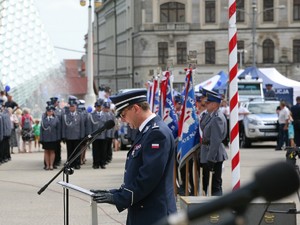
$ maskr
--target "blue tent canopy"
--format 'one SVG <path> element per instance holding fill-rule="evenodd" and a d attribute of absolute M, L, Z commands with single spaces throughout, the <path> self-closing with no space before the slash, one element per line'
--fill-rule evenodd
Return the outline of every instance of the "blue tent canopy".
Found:
<path fill-rule="evenodd" d="M 245 79 L 246 75 L 249 75 L 247 74 L 251 75 L 252 79 L 256 79 L 261 78 L 265 75 L 261 72 L 260 71 L 260 70 L 255 67 L 248 67 L 237 77 L 240 79 Z"/>

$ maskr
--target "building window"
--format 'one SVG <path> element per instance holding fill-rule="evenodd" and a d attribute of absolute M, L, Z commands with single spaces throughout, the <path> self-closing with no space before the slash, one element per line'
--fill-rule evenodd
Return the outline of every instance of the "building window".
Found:
<path fill-rule="evenodd" d="M 263 21 L 273 21 L 274 19 L 274 4 L 273 0 L 264 0 L 263 3 Z"/>
<path fill-rule="evenodd" d="M 244 64 L 245 60 L 244 61 L 245 57 L 245 52 L 244 45 L 244 41 L 238 41 L 237 43 L 238 59 L 237 58 L 238 64 Z"/>
<path fill-rule="evenodd" d="M 177 42 L 177 64 L 186 64 L 187 60 L 187 43 L 185 42 Z"/>
<path fill-rule="evenodd" d="M 300 19 L 300 0 L 294 0 L 293 7 L 293 20 L 295 21 L 299 21 Z"/>
<path fill-rule="evenodd" d="M 158 45 L 158 64 L 162 65 L 162 64 L 166 65 L 167 64 L 168 56 L 168 43 L 166 42 L 159 42 Z"/>
<path fill-rule="evenodd" d="M 244 0 L 237 0 L 236 3 L 236 21 L 239 22 L 244 22 L 245 20 L 245 11 Z"/>
<path fill-rule="evenodd" d="M 263 42 L 263 63 L 274 63 L 274 49 L 275 47 L 273 41 L 269 39 L 268 39 Z"/>
<path fill-rule="evenodd" d="M 214 23 L 216 19 L 215 20 L 216 14 L 216 10 L 215 1 L 210 0 L 206 0 L 208 1 L 205 1 L 205 22 L 208 23 Z"/>
<path fill-rule="evenodd" d="M 205 41 L 205 63 L 208 64 L 215 64 L 215 42 L 211 41 L 207 41 L 206 43 Z"/>
<path fill-rule="evenodd" d="M 174 2 L 170 2 L 168 3 L 162 4 L 160 7 L 160 22 L 165 22 L 163 23 L 172 22 L 185 22 L 185 5 L 180 3 Z"/>
<path fill-rule="evenodd" d="M 300 61 L 300 39 L 296 39 L 298 40 L 293 40 L 293 62 L 295 63 L 299 63 Z"/>

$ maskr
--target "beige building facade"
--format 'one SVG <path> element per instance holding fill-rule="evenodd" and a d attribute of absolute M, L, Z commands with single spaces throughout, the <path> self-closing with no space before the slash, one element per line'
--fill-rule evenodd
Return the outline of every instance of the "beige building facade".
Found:
<path fill-rule="evenodd" d="M 154 76 L 167 69 L 173 72 L 174 78 L 174 87 L 179 90 L 183 87 L 185 76 L 184 68 L 191 67 L 197 69 L 194 78 L 194 83 L 199 83 L 205 80 L 221 71 L 228 73 L 228 1 L 212 0 L 106 0 L 101 7 L 96 9 L 94 23 L 94 74 L 96 83 L 110 86 L 114 91 L 125 88 L 141 87 Z M 300 0 L 266 0 L 262 1 L 252 0 L 237 0 L 237 17 L 238 56 L 237 54 L 239 68 L 244 68 L 249 66 L 264 67 L 274 67 L 285 76 L 300 81 Z"/>

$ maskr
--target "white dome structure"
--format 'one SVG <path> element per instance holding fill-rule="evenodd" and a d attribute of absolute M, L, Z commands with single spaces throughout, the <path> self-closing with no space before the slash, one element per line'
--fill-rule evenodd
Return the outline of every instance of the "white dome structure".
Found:
<path fill-rule="evenodd" d="M 5 85 L 10 87 L 9 94 L 13 96 L 14 100 L 21 106 L 25 106 L 30 102 L 35 104 L 43 101 L 49 97 L 45 91 L 43 94 L 42 90 L 46 90 L 45 86 L 49 85 L 47 81 L 51 78 L 62 75 L 60 69 L 61 65 L 54 51 L 54 49 L 46 32 L 35 5 L 34 0 L 11 0 L 7 1 L 0 1 L 0 80 L 2 84 L 1 90 L 4 90 Z M 36 99 L 32 102 L 32 95 Z"/>

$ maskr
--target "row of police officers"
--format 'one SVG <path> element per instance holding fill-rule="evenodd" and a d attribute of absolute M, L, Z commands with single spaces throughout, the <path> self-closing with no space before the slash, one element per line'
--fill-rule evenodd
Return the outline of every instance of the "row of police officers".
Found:
<path fill-rule="evenodd" d="M 114 133 L 114 128 L 104 131 L 94 138 L 95 140 L 91 143 L 91 138 L 88 136 L 102 127 L 103 127 L 106 121 L 115 119 L 114 113 L 110 109 L 110 102 L 99 99 L 95 102 L 94 109 L 91 113 L 87 111 L 82 100 L 78 100 L 75 96 L 69 96 L 67 106 L 63 108 L 59 108 L 59 101 L 57 97 L 50 98 L 50 101 L 47 102 L 46 112 L 42 115 L 41 122 L 41 128 L 40 141 L 46 151 L 48 150 L 47 147 L 50 142 L 55 142 L 55 157 L 53 168 L 61 163 L 61 141 L 66 144 L 67 152 L 67 161 L 73 169 L 80 169 L 82 164 L 85 162 L 85 151 L 88 145 L 92 145 L 93 161 L 93 169 L 101 168 L 100 167 L 104 169 L 106 164 L 110 162 L 112 158 L 112 141 Z M 48 113 L 49 111 L 53 111 L 52 118 L 49 118 Z"/>

